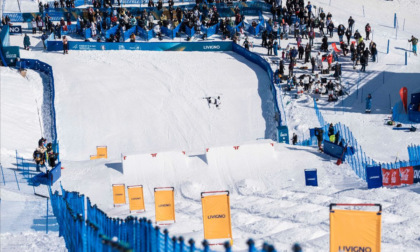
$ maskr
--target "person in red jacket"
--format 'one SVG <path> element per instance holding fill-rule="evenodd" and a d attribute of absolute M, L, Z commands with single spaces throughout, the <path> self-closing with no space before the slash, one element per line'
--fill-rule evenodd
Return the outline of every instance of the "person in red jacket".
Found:
<path fill-rule="evenodd" d="M 371 28 L 368 22 L 367 25 L 365 27 L 366 36 L 366 40 L 369 40 L 369 36 L 371 31 Z"/>
<path fill-rule="evenodd" d="M 328 69 L 331 70 L 331 66 L 333 58 L 332 54 L 330 54 L 332 53 L 328 54 L 327 59 L 328 65 Z"/>

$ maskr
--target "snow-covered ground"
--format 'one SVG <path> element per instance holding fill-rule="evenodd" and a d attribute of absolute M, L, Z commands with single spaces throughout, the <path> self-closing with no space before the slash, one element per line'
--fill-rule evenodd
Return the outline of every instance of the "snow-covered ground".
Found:
<path fill-rule="evenodd" d="M 261 138 L 271 138 L 272 132 L 265 130 L 272 128 L 272 103 L 267 77 L 263 71 L 234 53 L 138 52 L 96 52 L 70 51 L 69 55 L 41 52 L 39 37 L 31 36 L 34 50 L 21 52 L 21 57 L 39 59 L 53 65 L 56 87 L 56 105 L 58 133 L 63 162 L 62 181 L 64 188 L 84 193 L 109 214 L 116 217 L 125 217 L 128 213 L 128 207 L 112 208 L 111 183 L 141 184 L 145 186 L 146 212 L 138 215 L 154 219 L 153 188 L 160 186 L 175 186 L 176 224 L 169 226 L 170 234 L 200 241 L 203 237 L 201 215 L 200 192 L 210 190 L 230 190 L 234 246 L 234 250 L 244 250 L 246 240 L 252 236 L 259 245 L 264 241 L 274 244 L 278 251 L 288 250 L 293 242 L 300 242 L 305 251 L 327 251 L 329 242 L 329 215 L 328 207 L 330 203 L 379 203 L 383 205 L 382 224 L 382 251 L 419 251 L 420 185 L 414 185 L 393 189 L 381 188 L 367 191 L 366 183 L 358 178 L 348 165 L 335 166 L 335 160 L 310 148 L 274 144 Z M 374 31 L 374 39 L 379 49 L 379 63 L 369 63 L 366 74 L 353 70 L 347 58 L 343 60 L 343 81 L 350 95 L 335 104 L 326 102 L 326 97 L 321 97 L 318 103 L 326 120 L 347 124 L 368 155 L 378 161 L 392 161 L 396 158 L 407 159 L 406 145 L 420 142 L 420 133 L 394 131 L 383 123 L 390 114 L 389 95 L 392 107 L 399 99 L 398 90 L 405 85 L 411 93 L 420 90 L 419 81 L 420 67 L 419 58 L 410 53 L 408 66 L 404 66 L 404 54 L 407 49 L 407 39 L 413 34 L 419 36 L 419 16 L 415 15 L 420 3 L 413 0 L 388 1 L 336 0 L 330 2 L 314 0 L 312 3 L 332 13 L 335 24 L 347 24 L 348 15 L 355 17 L 357 30 L 364 31 L 364 25 L 369 21 Z M 21 171 L 16 171 L 21 187 L 19 192 L 14 176 L 16 150 L 29 160 L 41 133 L 37 107 L 42 115 L 42 79 L 37 73 L 29 71 L 27 80 L 11 69 L 1 68 L 1 158 L 7 184 L 1 187 L 1 249 L 9 251 L 34 250 L 31 244 L 55 251 L 64 250 L 63 240 L 57 238 L 56 221 L 51 221 L 52 235 L 41 234 L 45 227 L 46 200 L 33 195 L 32 189 L 22 177 Z M 306 95 L 294 100 L 294 92 L 284 96 L 289 132 L 308 137 L 308 128 L 318 126 L 311 96 Z M 318 168 L 319 188 L 305 187 L 303 169 Z M 108 145 L 109 160 L 86 160 L 94 153 L 96 145 Z M 221 110 L 209 108 L 202 97 L 221 95 L 222 100 Z M 368 92 L 373 94 L 373 113 L 364 115 L 364 99 Z M 400 29 L 396 40 L 393 26 L 393 13 L 398 13 Z M 255 38 L 253 51 L 265 54 L 267 50 L 259 46 L 259 39 Z M 22 36 L 11 36 L 12 45 L 22 45 Z M 121 165 L 121 152 L 135 163 Z M 386 54 L 387 39 L 391 40 L 390 54 Z M 281 46 L 285 47 L 287 41 L 281 40 Z M 239 150 L 234 150 L 233 145 L 240 145 Z M 317 38 L 315 49 L 321 44 Z M 159 153 L 153 159 L 150 153 Z M 338 42 L 337 34 L 332 41 Z"/>

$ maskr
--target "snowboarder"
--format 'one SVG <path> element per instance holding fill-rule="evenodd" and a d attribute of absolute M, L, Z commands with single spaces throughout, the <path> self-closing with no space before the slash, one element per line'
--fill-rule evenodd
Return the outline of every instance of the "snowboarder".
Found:
<path fill-rule="evenodd" d="M 417 48 L 418 38 L 417 38 L 412 35 L 411 40 L 409 40 L 407 41 L 412 43 L 412 50 L 415 56 L 416 55 L 417 57 Z"/>
<path fill-rule="evenodd" d="M 220 96 L 216 96 L 218 97 L 205 97 L 205 98 L 207 101 L 210 108 L 211 104 L 215 105 L 216 108 L 220 108 L 219 107 L 221 103 L 220 100 Z"/>
<path fill-rule="evenodd" d="M 365 113 L 371 113 L 371 106 L 372 98 L 371 94 L 368 94 L 367 98 L 366 99 L 366 108 Z"/>
<path fill-rule="evenodd" d="M 24 44 L 24 48 L 25 50 L 29 50 L 29 46 L 31 45 L 29 36 L 25 33 L 23 44 Z"/>

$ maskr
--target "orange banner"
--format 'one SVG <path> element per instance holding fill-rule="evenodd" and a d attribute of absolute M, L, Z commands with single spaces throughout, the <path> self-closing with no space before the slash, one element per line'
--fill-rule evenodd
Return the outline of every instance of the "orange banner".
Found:
<path fill-rule="evenodd" d="M 227 190 L 224 194 L 203 196 L 206 193 L 202 193 L 202 208 L 203 215 L 204 235 L 204 239 L 230 239 L 232 244 L 231 218 L 230 211 L 229 193 Z"/>
<path fill-rule="evenodd" d="M 380 212 L 345 210 L 332 210 L 330 213 L 330 252 L 349 251 L 360 251 L 381 252 L 381 216 Z"/>
<path fill-rule="evenodd" d="M 143 192 L 143 187 L 142 185 L 139 185 L 135 186 L 129 186 L 127 187 L 129 198 L 129 208 L 130 212 L 133 211 L 145 211 L 144 199 Z"/>
<path fill-rule="evenodd" d="M 173 188 L 169 188 L 163 189 L 155 188 L 154 197 L 155 195 L 155 206 L 156 222 L 171 221 L 175 222 L 175 214 L 174 193 L 174 188 L 172 187 Z"/>
<path fill-rule="evenodd" d="M 113 199 L 114 205 L 126 204 L 125 186 L 124 184 L 114 184 L 112 185 L 113 193 Z"/>

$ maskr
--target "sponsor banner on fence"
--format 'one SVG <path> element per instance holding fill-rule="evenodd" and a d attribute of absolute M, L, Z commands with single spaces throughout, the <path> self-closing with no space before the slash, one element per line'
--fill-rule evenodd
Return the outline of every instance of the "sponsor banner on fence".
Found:
<path fill-rule="evenodd" d="M 138 185 L 134 186 L 129 186 L 127 187 L 129 199 L 129 208 L 130 212 L 133 211 L 145 211 L 144 197 L 143 194 L 143 186 L 141 185 Z"/>
<path fill-rule="evenodd" d="M 400 176 L 399 169 L 393 169 L 389 170 L 382 168 L 383 186 L 399 186 L 401 185 L 401 181 Z"/>
<path fill-rule="evenodd" d="M 409 166 L 411 167 L 402 167 L 400 168 L 401 182 L 403 184 L 413 184 L 414 172 L 413 167 Z"/>
<path fill-rule="evenodd" d="M 16 61 L 16 58 L 20 57 L 20 48 L 17 46 L 6 46 L 8 47 L 3 47 L 3 52 L 5 60 L 8 66 L 9 65 L 15 65 Z"/>
<path fill-rule="evenodd" d="M 379 166 L 367 166 L 366 169 L 366 178 L 368 186 L 368 189 L 370 189 L 382 187 L 382 178 L 381 167 Z"/>
<path fill-rule="evenodd" d="M 413 166 L 413 183 L 420 183 L 420 166 Z"/>
<path fill-rule="evenodd" d="M 125 186 L 125 184 L 114 184 L 112 185 L 113 193 L 113 198 L 114 206 L 117 205 L 126 204 Z"/>
<path fill-rule="evenodd" d="M 377 212 L 346 210 L 334 210 L 330 212 L 330 252 L 347 251 L 381 252 L 381 215 Z"/>
<path fill-rule="evenodd" d="M 22 27 L 19 25 L 15 26 L 9 26 L 9 34 L 13 35 L 18 34 L 22 34 Z M 3 26 L 0 26 L 0 32 L 3 28 Z"/>
<path fill-rule="evenodd" d="M 155 208 L 156 222 L 171 221 L 175 221 L 175 213 L 174 192 L 174 188 L 164 189 L 160 190 L 159 188 L 155 188 L 154 197 L 155 195 Z"/>
<path fill-rule="evenodd" d="M 158 51 L 232 51 L 232 42 L 148 42 L 126 43 L 119 43 L 97 42 L 79 42 L 69 41 L 69 49 L 72 50 L 135 50 Z M 48 41 L 48 51 L 58 51 L 63 50 L 63 46 L 62 41 Z"/>
<path fill-rule="evenodd" d="M 204 235 L 204 239 L 230 239 L 232 243 L 231 219 L 230 212 L 229 192 L 221 192 L 224 194 L 210 195 L 203 195 L 207 193 L 202 193 L 202 209 L 203 215 Z"/>

